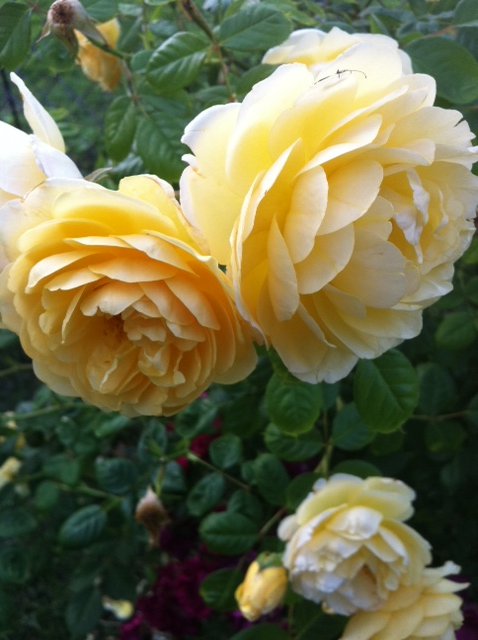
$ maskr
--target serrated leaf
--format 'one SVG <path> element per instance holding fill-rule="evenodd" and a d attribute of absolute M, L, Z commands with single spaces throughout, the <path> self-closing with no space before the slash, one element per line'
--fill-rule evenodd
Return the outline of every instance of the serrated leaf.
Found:
<path fill-rule="evenodd" d="M 30 558 L 27 552 L 24 548 L 3 545 L 0 545 L 0 581 L 7 584 L 24 584 L 29 579 L 31 570 L 30 565 Z"/>
<path fill-rule="evenodd" d="M 178 414 L 175 423 L 175 431 L 180 435 L 186 438 L 190 439 L 208 431 L 217 415 L 218 409 L 216 405 L 208 398 L 203 398 L 196 401 Z"/>
<path fill-rule="evenodd" d="M 264 433 L 264 440 L 267 447 L 271 452 L 280 459 L 290 462 L 300 461 L 310 459 L 321 451 L 324 445 L 321 437 L 318 431 L 313 430 L 295 437 L 286 435 L 274 424 L 269 424 Z"/>
<path fill-rule="evenodd" d="M 35 492 L 35 507 L 40 511 L 48 511 L 52 509 L 56 506 L 60 495 L 60 491 L 56 483 L 49 480 L 45 480 L 38 485 Z"/>
<path fill-rule="evenodd" d="M 95 587 L 85 589 L 72 595 L 66 611 L 66 621 L 70 632 L 74 638 L 84 638 L 86 634 L 94 629 L 103 611 L 102 598 L 98 589 Z"/>
<path fill-rule="evenodd" d="M 131 148 L 136 130 L 137 122 L 136 110 L 134 104 L 130 98 L 125 96 L 121 96 L 113 101 L 106 113 L 104 123 L 105 143 L 108 154 L 114 161 L 119 161 L 125 158 L 128 154 Z"/>
<path fill-rule="evenodd" d="M 477 338 L 477 332 L 475 324 L 475 315 L 468 311 L 459 311 L 448 315 L 442 320 L 437 329 L 434 336 L 436 345 L 440 348 L 452 351 L 460 351 L 468 348 L 474 343 Z"/>
<path fill-rule="evenodd" d="M 13 2 L 6 2 L 0 9 L 0 65 L 4 66 L 7 70 L 13 70 L 19 66 L 29 51 L 30 43 L 31 11 L 26 9 L 25 5 Z"/>
<path fill-rule="evenodd" d="M 410 417 L 418 402 L 418 380 L 416 372 L 406 357 L 397 350 L 393 349 L 374 360 L 363 360 L 358 363 L 355 374 L 354 383 L 354 398 L 359 414 L 369 427 L 375 431 L 384 433 L 391 432 L 399 428 Z"/>
<path fill-rule="evenodd" d="M 71 548 L 86 546 L 98 538 L 106 526 L 107 520 L 106 514 L 99 505 L 92 504 L 82 508 L 72 514 L 68 518 L 63 524 L 60 530 L 59 537 L 60 542 L 64 545 Z"/>
<path fill-rule="evenodd" d="M 231 637 L 230 640 L 288 640 L 289 636 L 282 628 L 275 624 L 269 623 L 260 623 L 243 630 Z"/>
<path fill-rule="evenodd" d="M 28 510 L 22 507 L 11 507 L 13 508 L 3 509 L 0 521 L 0 537 L 3 538 L 23 536 L 33 531 L 37 525 L 37 520 Z"/>
<path fill-rule="evenodd" d="M 218 39 L 221 45 L 233 49 L 244 51 L 263 50 L 285 41 L 291 30 L 291 25 L 282 13 L 273 7 L 264 3 L 251 5 L 224 20 L 220 25 Z"/>
<path fill-rule="evenodd" d="M 437 415 L 452 410 L 456 396 L 456 386 L 453 379 L 445 367 L 436 363 L 423 363 L 417 366 L 417 371 L 419 379 L 419 388 L 420 392 L 419 396 L 418 411 L 428 415 Z"/>
<path fill-rule="evenodd" d="M 118 13 L 118 0 L 83 0 L 83 4 L 87 10 L 88 14 L 95 20 L 99 22 L 105 22 L 115 17 Z"/>
<path fill-rule="evenodd" d="M 223 613 L 236 610 L 237 608 L 237 603 L 234 595 L 237 588 L 242 581 L 243 577 L 242 573 L 236 569 L 219 569 L 206 577 L 202 582 L 200 586 L 200 594 L 206 605 L 215 610 Z"/>
<path fill-rule="evenodd" d="M 321 386 L 309 384 L 298 380 L 290 375 L 284 375 L 276 370 L 269 381 L 266 391 L 266 406 L 271 421 L 285 433 L 291 435 L 301 434 L 311 430 L 320 413 L 323 403 Z"/>
<path fill-rule="evenodd" d="M 253 547 L 256 541 L 258 530 L 258 525 L 248 518 L 238 513 L 224 512 L 210 514 L 204 518 L 200 525 L 199 530 L 201 538 L 212 552 L 228 555 L 238 555 L 244 553 Z"/>
<path fill-rule="evenodd" d="M 209 447 L 209 455 L 213 464 L 220 469 L 227 469 L 242 462 L 242 442 L 238 435 L 230 434 L 226 434 L 212 441 Z"/>
<path fill-rule="evenodd" d="M 414 70 L 418 73 L 426 73 L 433 76 L 437 82 L 437 95 L 452 103 L 461 104 L 470 103 L 478 99 L 478 64 L 471 53 L 457 42 L 444 37 L 436 37 L 415 39 L 404 49 L 412 58 Z"/>
<path fill-rule="evenodd" d="M 95 470 L 96 478 L 101 489 L 107 492 L 118 495 L 122 495 L 128 492 L 134 485 L 137 479 L 137 470 L 132 461 L 123 459 L 99 459 L 95 461 Z"/>
<path fill-rule="evenodd" d="M 189 493 L 187 498 L 186 505 L 190 513 L 195 516 L 201 517 L 210 511 L 218 504 L 222 497 L 225 489 L 225 484 L 223 476 L 218 473 L 211 473 L 201 478 L 193 487 Z"/>
<path fill-rule="evenodd" d="M 341 637 L 347 618 L 337 615 L 332 615 L 324 613 L 321 607 L 314 603 L 305 599 L 301 599 L 294 607 L 294 615 L 295 637 L 305 640 L 315 640 L 319 638 L 322 640 L 334 640 Z"/>
<path fill-rule="evenodd" d="M 180 32 L 167 39 L 153 54 L 146 67 L 146 76 L 148 81 L 159 93 L 170 94 L 190 84 L 197 76 L 205 59 L 208 47 L 208 41 L 194 33 Z"/>
<path fill-rule="evenodd" d="M 461 27 L 478 27 L 478 3 L 474 0 L 461 0 L 456 7 L 453 17 L 452 24 Z"/>
<path fill-rule="evenodd" d="M 154 119 L 145 118 L 140 121 L 135 136 L 137 151 L 148 171 L 155 174 L 165 180 L 171 182 L 177 182 L 184 168 L 184 164 L 181 159 L 182 154 L 187 150 L 180 142 L 185 123 L 172 113 L 159 112 Z"/>
<path fill-rule="evenodd" d="M 271 454 L 262 454 L 254 461 L 254 473 L 257 486 L 261 494 L 270 504 L 277 505 L 284 505 L 286 492 L 290 479 L 283 465 L 278 458 Z"/>
<path fill-rule="evenodd" d="M 340 449 L 349 451 L 363 448 L 373 440 L 375 434 L 362 419 L 354 402 L 346 405 L 338 412 L 333 421 L 332 428 L 332 435 L 331 440 L 332 444 Z"/>
<path fill-rule="evenodd" d="M 49 478 L 58 480 L 70 486 L 73 486 L 78 483 L 80 475 L 80 465 L 79 461 L 66 454 L 58 454 L 47 459 L 43 466 L 43 473 Z"/>
<path fill-rule="evenodd" d="M 262 503 L 256 496 L 245 490 L 240 489 L 233 493 L 228 502 L 227 507 L 228 511 L 239 513 L 247 517 L 256 522 L 260 523 L 264 514 Z"/>

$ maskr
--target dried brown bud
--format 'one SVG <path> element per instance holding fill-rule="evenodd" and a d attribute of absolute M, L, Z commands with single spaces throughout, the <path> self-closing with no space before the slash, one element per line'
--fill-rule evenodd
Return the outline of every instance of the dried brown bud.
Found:
<path fill-rule="evenodd" d="M 79 0 L 56 0 L 50 7 L 47 16 L 47 20 L 44 26 L 39 40 L 40 40 L 51 34 L 61 41 L 74 55 L 78 47 L 77 39 L 74 30 L 79 31 L 89 38 L 91 38 L 100 42 L 106 44 L 105 39 L 95 26 L 94 21 L 90 18 L 85 9 Z"/>
<path fill-rule="evenodd" d="M 135 511 L 135 519 L 145 527 L 148 533 L 149 542 L 151 546 L 157 546 L 160 532 L 163 527 L 170 522 L 168 514 L 159 498 L 149 486 L 145 495 L 138 504 Z"/>

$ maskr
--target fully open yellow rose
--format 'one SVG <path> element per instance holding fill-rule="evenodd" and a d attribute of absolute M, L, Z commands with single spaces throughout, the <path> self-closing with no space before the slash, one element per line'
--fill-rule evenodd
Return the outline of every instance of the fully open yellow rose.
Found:
<path fill-rule="evenodd" d="M 371 612 L 359 612 L 350 619 L 340 640 L 455 640 L 454 631 L 462 625 L 463 617 L 461 611 L 462 599 L 454 593 L 468 586 L 446 579 L 445 576 L 458 573 L 460 569 L 455 563 L 448 562 L 442 567 L 435 569 L 425 569 L 418 582 L 413 585 L 400 587 L 395 593 L 391 594 L 389 598 L 379 610 Z"/>
<path fill-rule="evenodd" d="M 9 263 L 0 276 L 0 313 L 5 327 L 19 334 L 24 350 L 32 358 L 37 376 L 59 394 L 78 396 L 103 409 L 120 411 L 127 415 L 170 415 L 185 407 L 213 382 L 235 382 L 245 377 L 254 367 L 256 356 L 249 334 L 239 319 L 226 278 L 213 258 L 204 255 L 190 236 L 170 185 L 152 176 L 137 176 L 122 180 L 118 193 L 82 180 L 49 180 L 28 194 L 24 202 L 12 201 L 0 208 L 0 234 Z"/>
<path fill-rule="evenodd" d="M 410 527 L 402 522 L 412 514 L 411 502 L 414 496 L 413 491 L 400 481 L 386 478 L 372 477 L 365 480 L 346 474 L 334 474 L 329 481 L 319 480 L 314 486 L 314 490 L 301 504 L 295 513 L 282 521 L 278 531 L 279 536 L 287 542 L 283 562 L 288 571 L 293 589 L 307 599 L 324 604 L 329 611 L 345 615 L 349 615 L 359 610 L 371 611 L 380 608 L 392 592 L 396 591 L 401 584 L 414 584 L 419 578 L 423 569 L 431 560 L 428 543 Z"/>
<path fill-rule="evenodd" d="M 398 52 L 401 58 L 404 73 L 412 73 L 411 60 L 406 53 L 398 49 L 398 42 L 390 37 L 380 34 L 358 33 L 349 33 L 337 27 L 333 27 L 328 33 L 314 28 L 307 28 L 296 30 L 281 44 L 268 50 L 261 61 L 266 64 L 280 64 L 298 62 L 305 64 L 314 74 L 318 74 L 325 66 L 334 61 L 338 56 L 357 43 L 368 42 L 374 46 L 386 46 Z M 339 66 L 336 70 L 341 70 Z"/>
<path fill-rule="evenodd" d="M 23 197 L 33 188 L 39 185 L 48 177 L 57 177 L 80 178 L 81 174 L 72 161 L 65 154 L 65 147 L 62 135 L 53 119 L 32 94 L 21 79 L 12 72 L 11 77 L 12 82 L 17 85 L 22 97 L 25 117 L 33 132 L 32 136 L 4 122 L 0 122 L 0 206 L 11 199 Z"/>
<path fill-rule="evenodd" d="M 478 178 L 469 171 L 478 154 L 469 144 L 473 134 L 459 112 L 434 107 L 435 83 L 428 75 L 405 74 L 399 54 L 388 46 L 360 43 L 345 51 L 317 77 L 301 64 L 284 65 L 254 87 L 243 103 L 215 106 L 200 114 L 188 125 L 183 140 L 193 151 L 181 181 L 181 199 L 187 218 L 204 232 L 213 256 L 227 265 L 241 313 L 262 332 L 267 343 L 275 348 L 292 374 L 307 382 L 333 382 L 347 375 L 359 358 L 373 358 L 420 332 L 422 309 L 450 290 L 454 263 L 468 246 L 474 229 L 471 219 L 478 201 Z M 337 74 L 337 69 L 351 71 Z"/>
<path fill-rule="evenodd" d="M 120 80 L 122 72 L 121 63 L 120 59 L 114 55 L 106 52 L 96 46 L 80 31 L 75 30 L 75 34 L 78 42 L 78 50 L 77 59 L 84 74 L 94 82 L 98 82 L 105 91 L 113 91 L 117 86 Z M 120 25 L 116 18 L 104 23 L 95 26 L 96 28 L 109 46 L 115 49 L 120 32 Z"/>

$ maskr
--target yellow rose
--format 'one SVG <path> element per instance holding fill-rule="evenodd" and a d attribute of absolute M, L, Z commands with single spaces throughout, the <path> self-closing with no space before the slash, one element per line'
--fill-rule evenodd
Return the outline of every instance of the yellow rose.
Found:
<path fill-rule="evenodd" d="M 357 33 L 349 33 L 337 27 L 333 27 L 328 33 L 318 29 L 310 28 L 293 31 L 285 42 L 268 50 L 261 61 L 266 64 L 280 64 L 297 62 L 305 64 L 314 74 L 318 74 L 326 66 L 333 61 L 341 54 L 354 45 L 359 43 L 368 42 L 373 45 L 386 46 L 397 51 L 401 59 L 404 73 L 412 73 L 411 61 L 408 54 L 398 49 L 398 42 L 392 38 L 381 34 Z"/>
<path fill-rule="evenodd" d="M 425 569 L 417 584 L 401 587 L 393 593 L 378 611 L 357 613 L 350 619 L 340 640 L 455 640 L 454 630 L 460 627 L 464 618 L 460 610 L 462 602 L 461 598 L 453 593 L 467 586 L 444 578 L 446 575 L 458 573 L 460 568 L 449 561 L 443 567 L 435 569 Z"/>
<path fill-rule="evenodd" d="M 243 616 L 251 622 L 270 612 L 280 605 L 284 597 L 287 587 L 287 573 L 283 567 L 268 567 L 261 570 L 259 563 L 255 560 L 249 567 L 243 583 L 236 589 L 235 596 L 240 610 Z"/>
<path fill-rule="evenodd" d="M 84 74 L 94 82 L 98 82 L 105 91 L 113 91 L 117 86 L 120 80 L 122 72 L 121 62 L 118 57 L 104 51 L 92 43 L 82 32 L 74 30 L 78 43 L 78 49 L 77 60 Z M 96 25 L 96 29 L 100 32 L 109 47 L 115 48 L 120 34 L 120 25 L 116 18 L 102 24 Z"/>
<path fill-rule="evenodd" d="M 216 105 L 200 114 L 187 126 L 183 140 L 195 154 L 184 157 L 190 164 L 181 179 L 181 200 L 187 219 L 204 232 L 213 256 L 228 266 L 240 312 L 263 334 L 267 344 L 274 347 L 292 374 L 306 382 L 333 382 L 347 375 L 359 358 L 373 358 L 421 331 L 422 309 L 450 290 L 454 263 L 469 245 L 474 229 L 472 222 L 478 200 L 478 178 L 469 171 L 478 154 L 469 144 L 473 134 L 459 112 L 434 107 L 435 83 L 428 75 L 404 74 L 399 53 L 387 46 L 360 43 L 345 51 L 317 77 L 301 64 L 282 65 L 270 77 L 256 85 L 241 104 Z M 353 71 L 338 74 L 336 69 Z"/>
<path fill-rule="evenodd" d="M 401 481 L 373 476 L 365 480 L 346 474 L 335 474 L 328 480 L 318 480 L 312 491 L 293 514 L 281 522 L 278 531 L 279 537 L 287 542 L 283 562 L 289 573 L 289 579 L 294 590 L 305 598 L 325 605 L 326 610 L 348 616 L 358 610 L 376 610 L 402 584 L 412 584 L 418 580 L 424 567 L 431 559 L 428 543 L 411 528 L 402 522 L 412 514 L 411 502 L 415 493 Z"/>
<path fill-rule="evenodd" d="M 24 202 L 12 201 L 0 209 L 0 233 L 9 263 L 0 276 L 0 309 L 4 326 L 19 334 L 24 350 L 32 359 L 37 376 L 59 394 L 77 396 L 103 409 L 120 411 L 126 415 L 171 415 L 188 405 L 213 382 L 236 382 L 248 375 L 255 365 L 256 355 L 248 332 L 238 316 L 227 280 L 214 259 L 204 255 L 190 235 L 170 185 L 152 176 L 137 176 L 122 180 L 118 193 L 82 180 L 48 180 L 28 194 Z"/>
<path fill-rule="evenodd" d="M 65 148 L 63 138 L 57 125 L 49 114 L 36 99 L 23 82 L 16 74 L 10 73 L 11 80 L 19 88 L 23 101 L 24 115 L 34 134 L 29 135 L 4 122 L 0 122 L 0 206 L 11 199 L 22 198 L 33 188 L 39 185 L 48 177 L 80 178 L 81 174 L 72 161 L 64 154 Z"/>

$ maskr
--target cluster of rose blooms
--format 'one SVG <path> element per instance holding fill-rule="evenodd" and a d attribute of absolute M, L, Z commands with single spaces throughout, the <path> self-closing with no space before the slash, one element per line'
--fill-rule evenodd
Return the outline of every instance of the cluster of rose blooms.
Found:
<path fill-rule="evenodd" d="M 321 604 L 326 613 L 350 616 L 340 640 L 454 640 L 454 630 L 462 625 L 461 598 L 454 593 L 466 587 L 445 577 L 459 572 L 459 567 L 450 561 L 440 568 L 427 567 L 431 560 L 430 544 L 405 522 L 412 514 L 414 492 L 401 481 L 379 477 L 370 477 L 365 480 L 346 474 L 335 474 L 328 480 L 321 479 L 316 482 L 312 491 L 293 514 L 282 521 L 278 530 L 279 537 L 287 543 L 282 558 L 260 558 L 250 565 L 244 581 L 235 593 L 242 614 L 252 621 L 278 607 L 284 599 L 289 583 L 292 590 L 309 600 Z"/>
<path fill-rule="evenodd" d="M 59 394 L 79 397 L 101 408 L 131 415 L 172 415 L 193 402 L 212 382 L 231 383 L 246 378 L 256 364 L 255 342 L 274 348 L 292 374 L 305 382 L 333 382 L 347 375 L 359 358 L 373 358 L 420 331 L 423 309 L 451 289 L 453 265 L 470 243 L 478 194 L 478 178 L 470 172 L 478 150 L 471 146 L 472 133 L 459 112 L 434 106 L 435 82 L 430 76 L 412 73 L 410 61 L 393 39 L 380 35 L 348 34 L 335 27 L 328 35 L 313 29 L 294 32 L 284 44 L 267 52 L 263 62 L 279 65 L 267 79 L 255 85 L 243 101 L 208 108 L 188 123 L 182 140 L 192 151 L 180 181 L 179 202 L 172 187 L 155 175 L 138 175 L 122 179 L 116 192 L 84 179 L 66 152 L 58 127 L 16 74 L 11 77 L 20 90 L 32 135 L 0 122 L 0 310 L 2 325 L 18 334 L 39 378 Z M 88 73 L 101 81 L 105 72 L 104 52 L 81 43 L 82 60 Z M 118 31 L 110 24 L 104 32 L 114 42 Z"/>

